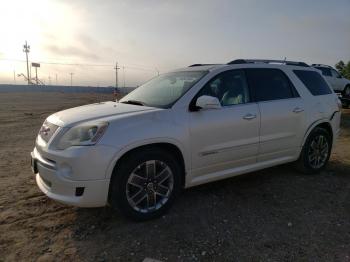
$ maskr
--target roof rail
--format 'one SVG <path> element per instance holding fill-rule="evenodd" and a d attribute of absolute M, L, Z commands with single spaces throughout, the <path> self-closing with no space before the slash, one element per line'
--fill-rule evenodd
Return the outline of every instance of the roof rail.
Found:
<path fill-rule="evenodd" d="M 238 64 L 244 64 L 248 62 L 244 59 L 237 59 L 232 61 L 226 64 L 229 64 L 227 65 Z"/>
<path fill-rule="evenodd" d="M 237 64 L 241 64 L 254 63 L 252 64 L 261 63 L 273 64 L 276 63 L 280 64 L 289 65 L 300 66 L 309 67 L 309 65 L 303 62 L 292 61 L 282 60 L 275 60 L 257 59 L 237 59 L 228 63 L 228 65 Z"/>
<path fill-rule="evenodd" d="M 322 64 L 313 64 L 310 66 L 321 66 L 329 68 L 331 68 L 333 67 L 328 65 Z"/>
<path fill-rule="evenodd" d="M 193 64 L 187 67 L 191 67 L 202 66 L 207 66 L 216 65 L 218 64 Z"/>

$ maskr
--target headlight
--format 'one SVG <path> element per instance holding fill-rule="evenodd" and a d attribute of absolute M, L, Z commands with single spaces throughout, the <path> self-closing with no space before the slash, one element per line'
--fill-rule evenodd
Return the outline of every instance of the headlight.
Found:
<path fill-rule="evenodd" d="M 58 139 L 57 143 L 55 143 L 56 148 L 62 150 L 72 146 L 85 146 L 92 145 L 96 144 L 105 132 L 108 126 L 108 122 L 101 122 L 97 123 L 91 123 L 83 124 L 73 127 L 69 129 L 60 137 Z"/>

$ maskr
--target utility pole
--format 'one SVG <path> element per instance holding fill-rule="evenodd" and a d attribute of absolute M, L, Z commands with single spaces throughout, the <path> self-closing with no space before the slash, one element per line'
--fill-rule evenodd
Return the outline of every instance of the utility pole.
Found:
<path fill-rule="evenodd" d="M 55 75 L 56 83 L 56 87 L 58 85 L 57 76 L 57 72 Z"/>
<path fill-rule="evenodd" d="M 27 45 L 27 41 L 25 41 L 25 45 L 23 45 L 23 52 L 27 53 L 26 54 L 26 59 L 27 71 L 27 75 L 28 85 L 30 85 L 31 81 L 30 82 L 31 77 L 29 73 L 28 55 L 28 54 L 30 51 L 30 47 L 31 46 Z"/>
<path fill-rule="evenodd" d="M 72 80 L 74 73 L 71 72 L 70 74 L 71 78 L 71 88 L 72 86 Z"/>
<path fill-rule="evenodd" d="M 49 81 L 49 85 L 51 85 L 51 78 L 50 74 L 48 78 Z"/>
<path fill-rule="evenodd" d="M 16 73 L 15 68 L 13 72 L 14 84 L 16 84 Z"/>
<path fill-rule="evenodd" d="M 118 66 L 118 62 L 116 62 L 116 66 L 114 68 L 116 71 L 116 84 L 115 85 L 117 89 L 118 87 L 118 71 L 120 68 Z"/>
<path fill-rule="evenodd" d="M 123 66 L 123 86 L 125 89 L 125 66 Z"/>

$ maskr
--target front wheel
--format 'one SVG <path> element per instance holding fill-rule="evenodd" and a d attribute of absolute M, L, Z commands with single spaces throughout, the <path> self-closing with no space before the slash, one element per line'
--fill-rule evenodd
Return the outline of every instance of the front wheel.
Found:
<path fill-rule="evenodd" d="M 117 208 L 128 217 L 134 220 L 141 221 L 151 219 L 160 216 L 166 212 L 173 202 L 180 189 L 181 168 L 173 155 L 164 150 L 156 148 L 148 149 L 134 152 L 125 158 L 121 160 L 113 175 L 111 182 L 111 187 L 109 201 L 112 206 Z"/>
<path fill-rule="evenodd" d="M 325 129 L 317 127 L 310 133 L 304 145 L 300 156 L 297 162 L 297 168 L 301 171 L 305 173 L 310 174 L 319 173 L 326 165 L 329 159 L 331 151 L 332 143 L 330 135 Z"/>

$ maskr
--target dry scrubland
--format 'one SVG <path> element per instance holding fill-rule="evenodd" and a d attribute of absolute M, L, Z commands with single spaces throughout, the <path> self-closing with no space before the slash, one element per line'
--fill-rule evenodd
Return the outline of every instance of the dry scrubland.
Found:
<path fill-rule="evenodd" d="M 144 223 L 134 223 L 126 220 L 109 208 L 81 209 L 62 205 L 52 201 L 42 194 L 36 186 L 29 165 L 29 153 L 32 149 L 37 132 L 44 119 L 50 114 L 61 109 L 113 98 L 105 95 L 49 93 L 0 93 L 0 261 L 60 261 L 64 260 L 89 261 L 140 261 L 146 257 L 172 261 L 224 261 L 350 261 L 350 110 L 343 110 L 342 132 L 327 168 L 321 175 L 307 176 L 295 172 L 289 164 L 186 190 L 165 217 Z"/>

